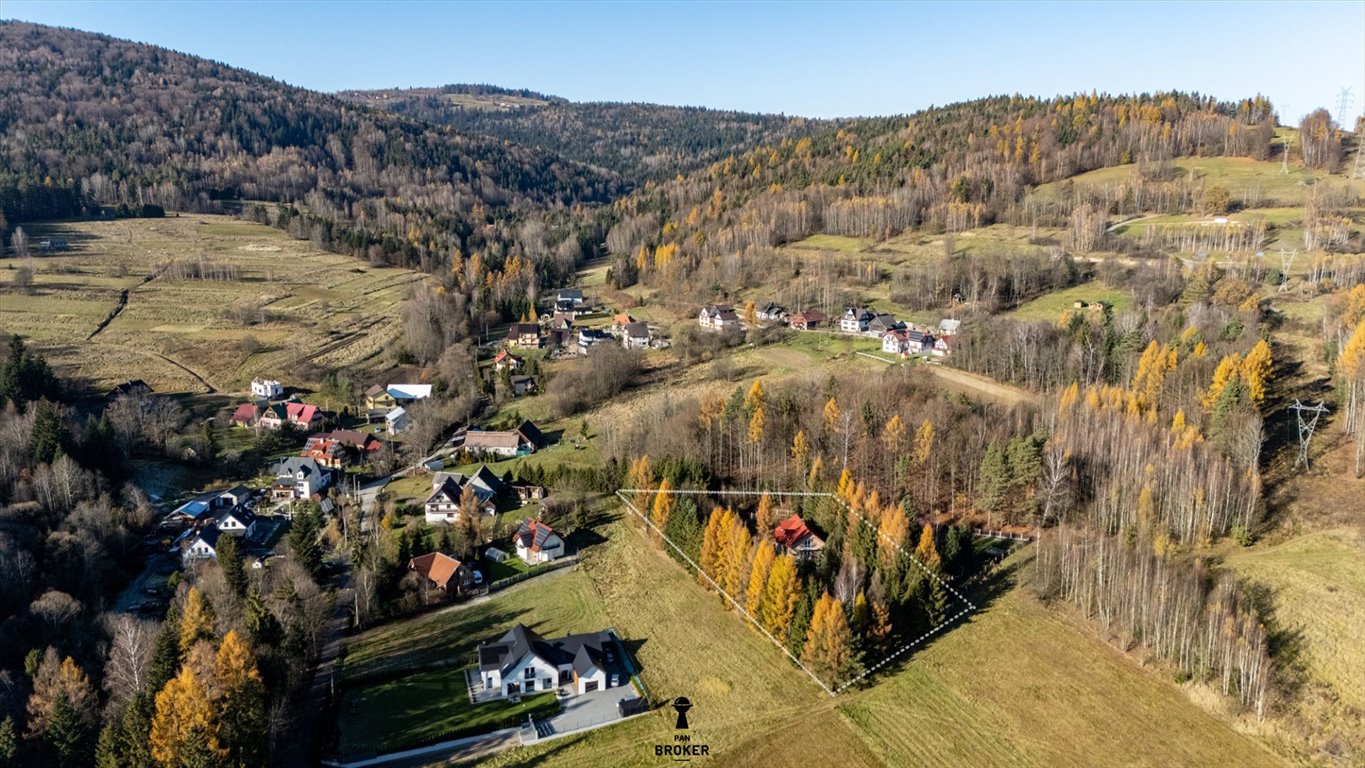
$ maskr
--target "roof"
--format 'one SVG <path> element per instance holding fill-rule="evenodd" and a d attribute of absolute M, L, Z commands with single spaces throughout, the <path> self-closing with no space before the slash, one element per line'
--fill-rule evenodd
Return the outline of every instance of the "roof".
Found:
<path fill-rule="evenodd" d="M 215 519 L 215 524 L 220 524 L 229 518 L 236 519 L 244 528 L 249 527 L 255 522 L 257 516 L 251 511 L 243 507 L 235 507 L 222 511 Z"/>
<path fill-rule="evenodd" d="M 309 423 L 320 416 L 319 410 L 318 406 L 299 402 L 290 402 L 285 404 L 287 417 L 292 421 L 305 423 Z"/>
<path fill-rule="evenodd" d="M 424 504 L 438 503 L 444 499 L 447 503 L 457 504 L 461 495 L 462 481 L 455 478 L 459 476 L 447 476 L 440 484 L 436 486 L 430 496 L 425 500 Z"/>
<path fill-rule="evenodd" d="M 503 362 L 505 360 L 511 360 L 520 363 L 522 359 L 504 348 L 498 352 L 494 359 L 495 364 Z"/>
<path fill-rule="evenodd" d="M 540 329 L 539 325 L 528 323 L 514 323 L 509 326 L 507 337 L 510 339 L 516 339 L 523 335 L 539 335 Z"/>
<path fill-rule="evenodd" d="M 390 396 L 396 399 L 416 400 L 425 398 L 430 396 L 432 391 L 432 385 L 428 384 L 389 384 L 386 390 Z"/>
<path fill-rule="evenodd" d="M 821 322 L 826 319 L 824 314 L 818 311 L 811 310 L 795 313 L 791 318 L 793 322 L 801 321 L 808 322 Z"/>
<path fill-rule="evenodd" d="M 635 338 L 647 338 L 649 335 L 648 324 L 641 322 L 630 322 L 625 325 L 625 332 L 627 336 Z"/>
<path fill-rule="evenodd" d="M 621 325 L 623 326 L 635 322 L 633 317 L 626 313 L 617 313 L 613 318 L 613 325 Z"/>
<path fill-rule="evenodd" d="M 367 388 L 364 393 L 366 396 L 373 397 L 385 392 L 386 392 L 386 388 L 382 385 L 378 384 L 374 384 Z"/>
<path fill-rule="evenodd" d="M 220 529 L 214 524 L 210 524 L 201 528 L 189 542 L 192 547 L 194 540 L 200 540 L 216 551 L 216 545 L 222 533 Z"/>
<path fill-rule="evenodd" d="M 514 540 L 521 548 L 528 549 L 533 552 L 539 552 L 546 544 L 552 536 L 558 538 L 558 534 L 548 525 L 536 519 L 526 518 L 520 525 L 514 536 Z"/>
<path fill-rule="evenodd" d="M 331 439 L 341 444 L 355 447 L 370 451 L 376 451 L 382 447 L 382 443 L 374 435 L 356 430 L 342 429 L 344 430 L 333 430 L 332 432 L 313 436 Z"/>
<path fill-rule="evenodd" d="M 515 449 L 520 445 L 521 437 L 515 432 L 474 430 L 467 431 L 464 444 L 466 448 L 487 450 L 500 448 L 509 449 Z"/>
<path fill-rule="evenodd" d="M 399 419 L 408 416 L 406 411 L 403 407 L 399 407 L 385 414 L 385 420 L 390 423 L 395 422 Z"/>
<path fill-rule="evenodd" d="M 799 515 L 795 513 L 778 524 L 773 532 L 774 538 L 779 544 L 785 547 L 792 547 L 804 537 L 812 534 L 806 523 Z"/>
<path fill-rule="evenodd" d="M 459 572 L 463 565 L 460 561 L 441 552 L 434 552 L 418 556 L 411 559 L 408 566 L 410 571 L 415 571 L 441 588 L 445 588 L 453 577 Z"/>
<path fill-rule="evenodd" d="M 545 444 L 545 437 L 539 428 L 531 420 L 525 420 L 518 426 L 516 431 L 529 443 L 538 448 Z"/>
<path fill-rule="evenodd" d="M 584 296 L 582 289 L 571 288 L 567 289 L 562 289 L 557 292 L 557 298 L 562 299 L 582 299 Z"/>
<path fill-rule="evenodd" d="M 310 457 L 289 457 L 273 464 L 270 470 L 278 476 L 287 475 L 295 475 L 301 471 L 306 475 L 322 476 L 324 472 L 320 464 L 314 459 Z"/>
<path fill-rule="evenodd" d="M 961 320 L 955 319 L 941 319 L 938 329 L 941 334 L 952 334 L 959 331 L 961 324 Z"/>
<path fill-rule="evenodd" d="M 236 408 L 230 418 L 230 423 L 248 423 L 256 418 L 257 412 L 257 406 L 253 403 L 243 403 Z"/>
<path fill-rule="evenodd" d="M 502 675 L 510 672 L 513 667 L 528 655 L 533 654 L 549 665 L 556 667 L 570 666 L 581 675 L 594 667 L 605 668 L 612 641 L 611 635 L 604 631 L 565 636 L 561 638 L 546 640 L 519 622 L 496 642 L 483 645 L 479 649 L 480 671 L 498 670 Z"/>

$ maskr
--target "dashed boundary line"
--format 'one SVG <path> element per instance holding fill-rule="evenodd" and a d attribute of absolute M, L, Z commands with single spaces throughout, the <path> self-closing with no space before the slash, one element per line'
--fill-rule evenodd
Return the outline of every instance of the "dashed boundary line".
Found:
<path fill-rule="evenodd" d="M 807 491 L 756 491 L 677 489 L 669 490 L 622 488 L 615 493 L 629 509 L 657 534 L 747 619 L 830 696 L 835 696 L 975 610 L 976 606 L 950 584 L 923 563 L 902 545 L 883 535 L 873 522 L 832 493 Z M 646 514 L 639 510 L 627 495 L 635 493 L 706 496 L 760 496 L 766 493 L 771 497 L 819 497 L 832 499 L 847 512 L 855 514 L 880 539 L 905 556 L 931 578 L 937 581 L 965 607 L 891 653 L 859 674 L 832 689 L 821 680 L 793 654 L 734 598 L 723 589 L 678 545 L 669 538 Z"/>

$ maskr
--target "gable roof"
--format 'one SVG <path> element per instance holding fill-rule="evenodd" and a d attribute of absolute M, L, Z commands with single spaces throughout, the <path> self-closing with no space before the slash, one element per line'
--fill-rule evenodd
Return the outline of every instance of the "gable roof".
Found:
<path fill-rule="evenodd" d="M 447 476 L 433 491 L 423 504 L 439 503 L 443 500 L 448 503 L 457 504 L 459 500 L 463 483 L 455 478 L 457 476 Z"/>
<path fill-rule="evenodd" d="M 374 397 L 386 392 L 385 385 L 375 384 L 367 388 L 364 393 L 367 397 Z"/>
<path fill-rule="evenodd" d="M 401 383 L 399 384 L 389 384 L 386 389 L 387 393 L 392 397 L 396 399 L 415 400 L 422 399 L 430 396 L 432 391 L 432 385 L 428 384 L 411 384 Z"/>
<path fill-rule="evenodd" d="M 791 318 L 791 322 L 822 322 L 826 319 L 824 313 L 813 310 L 808 310 L 793 314 Z"/>
<path fill-rule="evenodd" d="M 234 519 L 244 528 L 250 527 L 256 520 L 256 514 L 250 510 L 243 507 L 232 507 L 221 512 L 215 519 L 215 526 L 221 525 L 225 521 L 230 518 Z"/>
<path fill-rule="evenodd" d="M 320 415 L 318 406 L 299 402 L 290 402 L 285 404 L 287 417 L 292 421 L 308 424 Z"/>
<path fill-rule="evenodd" d="M 478 450 L 507 449 L 516 449 L 519 445 L 521 440 L 517 432 L 475 430 L 471 429 L 467 431 L 464 443 L 465 447 Z"/>
<path fill-rule="evenodd" d="M 442 552 L 432 552 L 412 558 L 408 566 L 410 571 L 415 571 L 441 588 L 445 588 L 453 577 L 457 575 L 463 566 L 462 562 Z"/>
<path fill-rule="evenodd" d="M 799 515 L 794 513 L 780 523 L 773 531 L 773 535 L 777 543 L 785 547 L 792 548 L 802 539 L 808 536 L 814 536 L 805 522 Z"/>
<path fill-rule="evenodd" d="M 538 427 L 531 420 L 524 420 L 517 428 L 516 432 L 529 443 L 538 448 L 545 444 L 545 437 Z"/>
<path fill-rule="evenodd" d="M 510 339 L 516 339 L 524 335 L 539 335 L 540 329 L 539 325 L 528 323 L 514 323 L 509 326 L 507 337 Z"/>
<path fill-rule="evenodd" d="M 243 403 L 236 408 L 229 420 L 232 423 L 248 423 L 254 420 L 257 416 L 258 411 L 257 406 L 253 403 Z"/>
<path fill-rule="evenodd" d="M 504 676 L 528 655 L 534 655 L 546 664 L 556 667 L 569 666 L 582 675 L 594 667 L 604 668 L 612 641 L 610 635 L 604 631 L 565 636 L 554 640 L 547 640 L 518 622 L 496 642 L 483 645 L 479 649 L 480 671 L 498 670 Z"/>
<path fill-rule="evenodd" d="M 629 322 L 624 327 L 625 334 L 629 337 L 634 338 L 648 338 L 649 334 L 648 325 L 642 322 Z"/>
<path fill-rule="evenodd" d="M 278 476 L 293 475 L 303 472 L 304 476 L 320 476 L 324 474 L 322 466 L 312 457 L 289 457 L 273 464 L 270 469 Z"/>
<path fill-rule="evenodd" d="M 551 536 L 562 539 L 550 526 L 536 519 L 528 518 L 523 520 L 513 538 L 519 546 L 534 552 L 539 552 L 549 541 Z"/>
<path fill-rule="evenodd" d="M 392 423 L 398 421 L 399 419 L 407 416 L 406 410 L 402 407 L 398 407 L 384 415 L 386 422 Z"/>

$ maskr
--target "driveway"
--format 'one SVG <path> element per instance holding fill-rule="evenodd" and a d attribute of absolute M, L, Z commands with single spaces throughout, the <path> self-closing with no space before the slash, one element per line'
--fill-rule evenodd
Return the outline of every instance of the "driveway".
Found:
<path fill-rule="evenodd" d="M 637 695 L 633 687 L 628 685 L 571 696 L 562 700 L 563 704 L 561 711 L 558 715 L 537 723 L 537 735 L 540 739 L 550 735 L 562 734 L 621 719 L 617 704 L 623 698 Z"/>

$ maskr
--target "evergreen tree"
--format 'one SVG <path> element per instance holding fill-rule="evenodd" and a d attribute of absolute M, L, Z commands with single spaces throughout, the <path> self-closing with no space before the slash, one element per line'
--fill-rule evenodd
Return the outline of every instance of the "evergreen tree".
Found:
<path fill-rule="evenodd" d="M 683 497 L 669 516 L 665 533 L 670 540 L 695 562 L 699 562 L 703 530 L 697 514 L 696 504 L 692 499 Z M 671 557 L 682 561 L 681 556 L 671 547 L 666 547 Z"/>
<path fill-rule="evenodd" d="M 243 605 L 244 615 L 248 632 L 255 643 L 265 645 L 277 645 L 283 637 L 283 630 L 278 620 L 265 604 L 263 597 L 253 585 L 248 588 Z"/>
<path fill-rule="evenodd" d="M 249 645 L 234 631 L 229 631 L 224 637 L 217 654 L 215 668 L 218 695 L 215 708 L 223 745 L 228 752 L 227 764 L 248 768 L 264 763 L 265 746 L 263 736 L 267 730 L 266 713 L 266 692 Z"/>
<path fill-rule="evenodd" d="M 65 692 L 57 695 L 42 736 L 55 756 L 57 765 L 61 768 L 74 768 L 88 765 L 91 760 L 94 741 L 96 722 L 93 711 L 87 709 L 83 712 L 76 707 Z"/>
<path fill-rule="evenodd" d="M 224 579 L 234 594 L 241 596 L 245 594 L 247 586 L 247 575 L 236 537 L 229 535 L 222 535 L 219 539 L 216 552 L 216 559 L 223 572 Z"/>
<path fill-rule="evenodd" d="M 0 766 L 13 766 L 18 750 L 18 733 L 13 717 L 7 715 L 0 723 Z"/>
<path fill-rule="evenodd" d="M 148 679 L 148 691 L 157 692 L 171 679 L 175 676 L 182 662 L 183 654 L 180 637 L 181 611 L 173 603 L 169 608 L 157 638 Z"/>
<path fill-rule="evenodd" d="M 289 549 L 292 557 L 314 577 L 321 571 L 322 551 L 319 539 L 321 527 L 316 512 L 310 508 L 295 515 L 288 537 Z M 405 560 L 402 565 L 405 569 L 407 564 Z"/>
<path fill-rule="evenodd" d="M 139 693 L 129 700 L 122 714 L 119 747 L 120 765 L 129 768 L 150 768 L 154 765 L 149 741 L 155 706 L 153 693 L 145 691 Z"/>
<path fill-rule="evenodd" d="M 998 512 L 1004 504 L 1006 489 L 1011 485 L 1005 453 L 994 439 L 988 444 L 980 465 L 977 507 L 988 512 Z"/>
<path fill-rule="evenodd" d="M 38 463 L 51 463 L 62 449 L 66 439 L 66 432 L 56 408 L 52 403 L 44 399 L 38 401 L 34 408 L 34 419 L 30 441 L 30 453 L 33 460 Z"/>
<path fill-rule="evenodd" d="M 94 762 L 95 768 L 124 768 L 121 752 L 122 746 L 122 718 L 111 716 L 105 722 L 100 730 L 95 751 Z"/>

